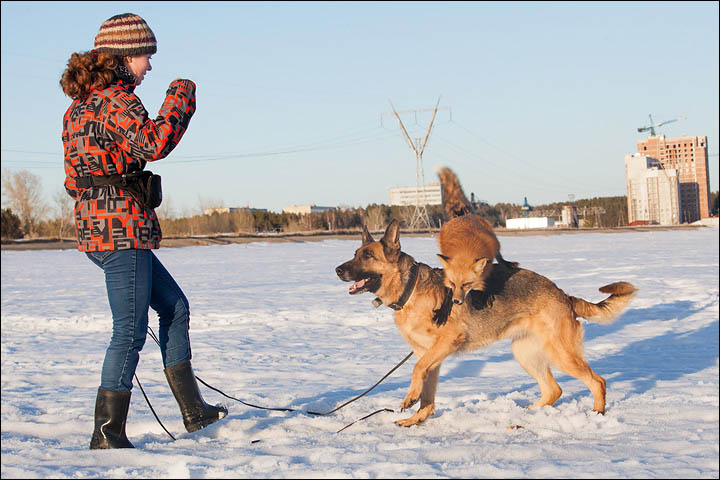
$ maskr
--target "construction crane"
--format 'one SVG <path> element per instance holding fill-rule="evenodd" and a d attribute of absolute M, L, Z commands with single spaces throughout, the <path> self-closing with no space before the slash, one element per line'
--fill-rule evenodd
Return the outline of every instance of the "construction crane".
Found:
<path fill-rule="evenodd" d="M 655 129 L 667 124 L 680 120 L 687 119 L 683 116 L 661 122 L 657 124 L 654 124 L 651 114 L 649 114 L 650 124 L 649 126 L 642 127 L 636 128 L 639 133 L 650 131 L 650 136 L 656 136 Z"/>

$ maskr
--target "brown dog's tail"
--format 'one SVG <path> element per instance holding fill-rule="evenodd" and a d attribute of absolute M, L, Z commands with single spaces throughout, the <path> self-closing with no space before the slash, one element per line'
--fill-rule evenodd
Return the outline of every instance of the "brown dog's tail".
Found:
<path fill-rule="evenodd" d="M 623 311 L 635 294 L 637 290 L 631 283 L 625 282 L 616 282 L 599 288 L 600 292 L 612 294 L 608 298 L 596 304 L 591 303 L 577 297 L 570 296 L 573 309 L 576 315 L 590 321 L 601 323 L 611 323 Z"/>
<path fill-rule="evenodd" d="M 443 206 L 447 220 L 473 212 L 473 208 L 471 203 L 465 195 L 457 176 L 452 170 L 447 167 L 441 167 L 436 171 L 440 180 Z"/>

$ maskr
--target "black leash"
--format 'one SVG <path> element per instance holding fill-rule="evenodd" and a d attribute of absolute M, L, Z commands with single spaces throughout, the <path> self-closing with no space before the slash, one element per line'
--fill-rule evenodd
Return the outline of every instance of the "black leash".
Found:
<path fill-rule="evenodd" d="M 326 412 L 318 412 L 301 410 L 289 408 L 278 408 L 264 407 L 251 404 L 226 394 L 220 390 L 208 384 L 198 377 L 195 378 L 209 388 L 230 399 L 235 400 L 247 406 L 260 409 L 277 411 L 294 412 L 299 412 L 317 416 L 327 416 L 339 410 L 350 403 L 354 402 L 368 393 L 372 390 L 390 375 L 413 355 L 412 351 L 398 364 L 376 383 L 371 387 L 361 394 L 351 399 L 330 411 Z M 382 409 L 368 416 L 384 411 L 394 412 L 392 409 Z"/>
<path fill-rule="evenodd" d="M 135 379 L 147 403 L 156 419 L 161 426 L 170 437 L 174 440 L 176 440 L 176 438 L 168 431 L 160 420 L 158 416 L 152 406 L 136 374 L 135 375 Z"/>
<path fill-rule="evenodd" d="M 195 378 L 204 385 L 226 397 L 253 408 L 273 411 L 294 412 L 299 412 L 317 416 L 325 416 L 330 415 L 335 412 L 366 395 L 376 387 L 402 365 L 414 354 L 411 351 L 407 356 L 371 387 L 359 395 L 349 400 L 337 407 L 327 412 L 318 412 L 301 410 L 289 408 L 277 408 L 260 406 L 248 403 L 242 400 L 229 395 L 205 382 L 195 374 Z M 175 438 L 165 427 L 154 410 L 136 375 L 134 376 L 153 414 L 158 422 L 170 437 L 175 441 Z M 384 408 L 371 413 L 345 426 L 335 433 L 339 433 L 356 423 L 366 419 L 378 413 L 385 412 L 395 413 L 393 409 Z M 159 346 L 160 344 L 152 328 L 147 326 L 151 337 Z"/>

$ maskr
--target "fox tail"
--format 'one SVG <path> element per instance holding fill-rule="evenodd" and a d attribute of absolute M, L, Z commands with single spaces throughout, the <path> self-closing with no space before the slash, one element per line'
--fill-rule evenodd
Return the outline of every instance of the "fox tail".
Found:
<path fill-rule="evenodd" d="M 473 208 L 471 202 L 467 199 L 457 176 L 452 170 L 447 167 L 441 167 L 436 170 L 440 181 L 443 207 L 447 220 L 473 212 Z"/>

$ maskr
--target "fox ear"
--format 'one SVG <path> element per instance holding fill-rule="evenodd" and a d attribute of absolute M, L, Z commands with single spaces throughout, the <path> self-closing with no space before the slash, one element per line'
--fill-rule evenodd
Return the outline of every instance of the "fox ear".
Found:
<path fill-rule="evenodd" d="M 436 254 L 437 256 L 441 261 L 443 265 L 443 266 L 447 267 L 450 260 L 450 259 L 451 258 L 441 254 Z"/>
<path fill-rule="evenodd" d="M 373 237 L 370 234 L 365 224 L 363 224 L 362 227 L 362 244 L 363 246 L 374 241 Z"/>
<path fill-rule="evenodd" d="M 485 258 L 478 258 L 480 259 L 476 259 L 471 268 L 477 274 L 481 274 L 484 269 L 489 259 Z"/>

